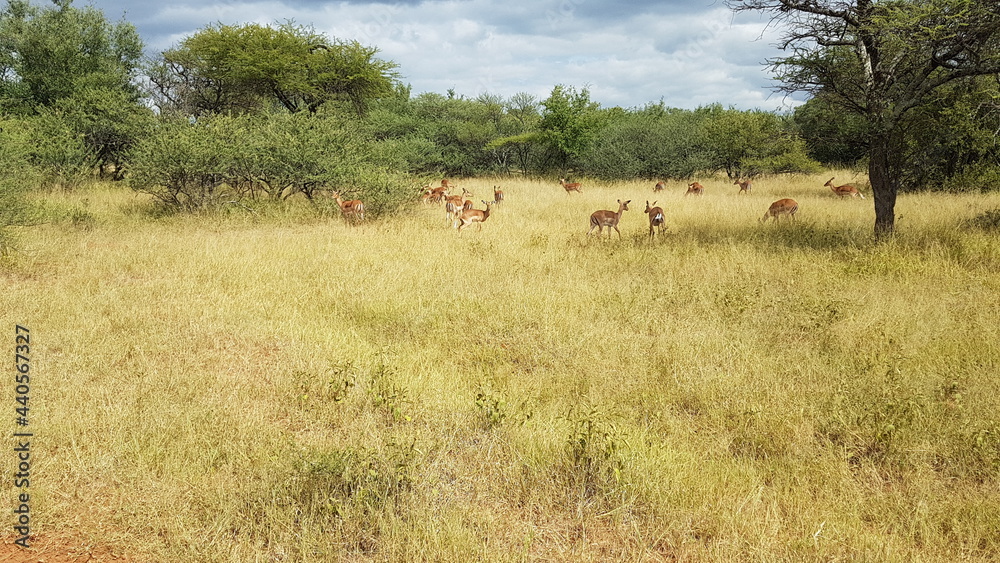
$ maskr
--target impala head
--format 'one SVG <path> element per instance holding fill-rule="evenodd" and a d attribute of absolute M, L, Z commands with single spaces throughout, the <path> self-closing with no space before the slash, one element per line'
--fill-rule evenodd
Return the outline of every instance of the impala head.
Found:
<path fill-rule="evenodd" d="M 646 207 L 644 211 L 647 214 L 651 212 L 652 208 L 648 200 L 646 202 Z M 652 205 L 654 205 L 655 207 L 656 202 L 655 200 Z"/>
<path fill-rule="evenodd" d="M 621 200 L 617 200 L 620 205 L 622 211 L 626 211 L 629 210 L 628 205 L 631 201 L 632 200 L 628 200 L 624 202 L 621 201 Z"/>
<path fill-rule="evenodd" d="M 826 187 L 832 187 L 833 185 L 833 180 L 836 178 L 834 177 L 827 181 L 824 185 Z"/>

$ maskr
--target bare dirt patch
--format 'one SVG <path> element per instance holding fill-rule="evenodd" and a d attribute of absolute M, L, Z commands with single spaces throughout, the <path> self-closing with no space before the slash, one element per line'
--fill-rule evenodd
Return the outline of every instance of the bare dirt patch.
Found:
<path fill-rule="evenodd" d="M 5 537 L 0 544 L 0 561 L 7 563 L 96 563 L 100 562 L 133 563 L 141 560 L 127 555 L 121 550 L 111 546 L 97 545 L 73 537 L 45 536 L 36 537 L 31 536 L 28 543 L 30 547 L 26 549 L 14 543 L 14 537 Z"/>

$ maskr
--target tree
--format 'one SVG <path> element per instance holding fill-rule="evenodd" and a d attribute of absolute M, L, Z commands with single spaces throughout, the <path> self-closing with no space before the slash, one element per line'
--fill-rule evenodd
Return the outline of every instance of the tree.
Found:
<path fill-rule="evenodd" d="M 89 7 L 79 9 L 72 7 L 72 0 L 54 0 L 53 7 L 45 9 L 34 7 L 26 0 L 8 0 L 7 7 L 0 12 L 0 106 L 8 111 L 26 114 L 34 113 L 41 107 L 52 107 L 60 100 L 71 96 L 85 84 L 99 84 L 107 90 L 125 92 L 138 101 L 138 89 L 133 85 L 142 53 L 142 43 L 133 25 L 126 22 L 110 24 L 99 10 Z"/>
<path fill-rule="evenodd" d="M 943 87 L 934 98 L 913 111 L 907 120 L 907 131 L 901 157 L 909 164 L 904 167 L 902 177 L 905 186 L 918 189 L 977 190 L 996 190 L 1000 177 L 1000 138 L 996 135 L 1000 128 L 1000 88 L 995 77 L 984 76 Z"/>
<path fill-rule="evenodd" d="M 125 22 L 110 24 L 101 12 L 91 7 L 76 9 L 70 0 L 53 1 L 54 7 L 40 9 L 23 0 L 9 0 L 5 9 L 0 12 L 0 110 L 32 117 L 26 123 L 33 136 L 31 161 L 43 172 L 43 181 L 70 186 L 90 174 L 95 165 L 121 178 L 124 154 L 151 123 L 152 112 L 140 103 L 139 89 L 134 82 L 143 46 L 133 25 Z"/>
<path fill-rule="evenodd" d="M 579 92 L 572 88 L 556 85 L 549 97 L 541 103 L 544 108 L 542 112 L 539 127 L 544 143 L 563 169 L 567 168 L 574 161 L 579 161 L 594 140 L 602 122 L 602 117 L 599 110 L 599 104 L 590 100 L 589 91 L 585 88 Z"/>
<path fill-rule="evenodd" d="M 793 132 L 787 120 L 775 114 L 761 111 L 741 111 L 733 109 L 724 110 L 717 106 L 698 109 L 703 115 L 701 139 L 709 155 L 711 168 L 725 171 L 729 179 L 752 178 L 765 173 L 771 174 L 799 172 L 804 173 L 818 171 L 819 165 L 807 156 L 804 142 Z"/>
<path fill-rule="evenodd" d="M 867 130 L 869 175 L 875 202 L 875 238 L 880 241 L 893 233 L 895 222 L 894 208 L 899 187 L 899 161 L 895 157 L 901 144 L 905 118 L 944 85 L 978 76 L 1000 72 L 1000 14 L 994 0 L 899 0 L 882 2 L 874 0 L 727 0 L 730 7 L 737 11 L 752 10 L 770 13 L 786 30 L 780 47 L 792 54 L 768 61 L 778 72 L 782 90 L 822 94 L 842 108 L 863 117 Z"/>
<path fill-rule="evenodd" d="M 588 171 L 598 177 L 610 180 L 637 179 L 688 178 L 696 172 L 709 168 L 709 152 L 705 143 L 701 142 L 701 116 L 695 112 L 665 107 L 661 104 L 652 104 L 641 110 L 628 113 L 613 120 L 603 128 L 587 153 Z"/>
<path fill-rule="evenodd" d="M 287 23 L 275 28 L 253 24 L 237 26 L 220 25 L 210 26 L 183 40 L 179 47 L 165 51 L 160 59 L 148 68 L 152 94 L 163 112 L 172 110 L 189 115 L 230 112 L 243 113 L 264 110 L 275 104 L 293 113 L 305 110 L 312 112 L 331 100 L 347 101 L 358 114 L 363 114 L 372 100 L 393 94 L 396 64 L 376 58 L 378 50 L 353 41 L 334 40 L 307 27 Z"/>
<path fill-rule="evenodd" d="M 864 120 L 856 114 L 844 112 L 837 104 L 829 102 L 825 96 L 820 93 L 795 109 L 793 117 L 799 133 L 806 143 L 810 156 L 827 165 L 838 166 L 850 166 L 862 160 L 867 152 L 867 128 Z"/>

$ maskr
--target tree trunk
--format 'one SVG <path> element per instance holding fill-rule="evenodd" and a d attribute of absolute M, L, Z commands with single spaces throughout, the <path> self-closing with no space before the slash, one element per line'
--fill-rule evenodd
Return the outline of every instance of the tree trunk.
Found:
<path fill-rule="evenodd" d="M 898 188 L 897 181 L 891 171 L 891 141 L 889 133 L 881 132 L 874 135 L 870 148 L 869 173 L 869 180 L 872 187 L 875 210 L 875 217 L 874 234 L 876 242 L 882 242 L 888 239 L 894 232 L 895 215 L 894 210 Z"/>

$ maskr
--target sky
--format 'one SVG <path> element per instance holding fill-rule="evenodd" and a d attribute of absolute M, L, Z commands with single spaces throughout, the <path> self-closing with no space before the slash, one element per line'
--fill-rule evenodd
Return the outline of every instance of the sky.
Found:
<path fill-rule="evenodd" d="M 364 0 L 328 1 L 171 0 L 167 2 L 124 0 L 75 0 L 74 6 L 99 8 L 110 22 L 125 20 L 136 26 L 150 56 L 155 56 L 209 25 L 254 23 L 268 25 L 292 21 L 334 38 L 357 41 L 379 49 L 378 57 L 398 63 L 401 80 L 411 86 L 413 96 L 424 92 L 447 93 L 473 98 L 486 92 L 507 98 L 522 91 L 544 100 L 557 84 L 589 90 L 591 100 L 605 107 L 637 108 L 662 101 L 666 106 L 690 109 L 715 103 L 740 109 L 789 110 L 802 102 L 775 91 L 765 60 L 782 54 L 774 47 L 778 37 L 767 17 L 745 12 L 736 15 L 719 0 L 613 2 L 593 0 L 547 0 L 496 2 L 481 0 L 406 0 L 383 3 Z"/>

